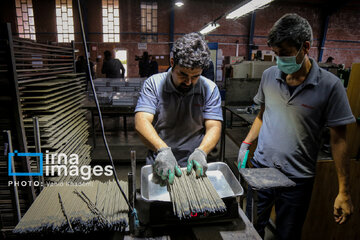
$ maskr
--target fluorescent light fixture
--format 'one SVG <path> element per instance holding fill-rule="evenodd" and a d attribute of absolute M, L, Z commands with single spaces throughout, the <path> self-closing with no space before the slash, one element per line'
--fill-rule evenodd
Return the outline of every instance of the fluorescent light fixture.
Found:
<path fill-rule="evenodd" d="M 179 7 L 183 6 L 184 4 L 185 3 L 181 0 L 177 0 L 175 3 L 176 6 Z"/>
<path fill-rule="evenodd" d="M 264 6 L 273 1 L 274 0 L 251 0 L 251 1 L 246 3 L 230 13 L 226 15 L 226 19 L 236 19 L 242 16 L 259 8 Z"/>
<path fill-rule="evenodd" d="M 220 27 L 220 24 L 212 22 L 208 24 L 205 27 L 200 30 L 200 33 L 204 35 L 205 35 L 210 32 L 214 30 L 219 27 Z"/>

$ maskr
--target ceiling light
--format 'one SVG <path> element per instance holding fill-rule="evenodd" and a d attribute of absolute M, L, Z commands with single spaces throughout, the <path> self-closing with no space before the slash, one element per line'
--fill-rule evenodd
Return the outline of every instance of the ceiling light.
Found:
<path fill-rule="evenodd" d="M 246 3 L 230 13 L 226 15 L 226 19 L 236 19 L 244 15 L 266 5 L 267 4 L 273 1 L 274 0 L 251 0 L 251 1 Z"/>
<path fill-rule="evenodd" d="M 176 6 L 179 7 L 183 6 L 184 4 L 185 3 L 181 0 L 177 0 L 175 3 Z"/>
<path fill-rule="evenodd" d="M 200 30 L 200 33 L 204 35 L 205 35 L 210 32 L 214 30 L 219 27 L 220 27 L 220 24 L 212 22 L 208 24 L 205 27 Z"/>

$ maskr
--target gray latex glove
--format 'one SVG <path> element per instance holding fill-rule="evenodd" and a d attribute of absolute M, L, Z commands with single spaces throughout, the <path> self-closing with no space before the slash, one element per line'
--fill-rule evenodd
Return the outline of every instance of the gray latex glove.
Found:
<path fill-rule="evenodd" d="M 187 164 L 187 173 L 189 174 L 194 166 L 195 166 L 196 175 L 197 177 L 204 176 L 204 175 L 208 168 L 206 159 L 207 155 L 204 151 L 198 148 L 196 148 L 193 153 L 189 156 Z"/>
<path fill-rule="evenodd" d="M 239 150 L 237 163 L 238 169 L 243 168 L 241 167 L 246 165 L 246 163 L 247 159 L 249 151 L 250 146 L 251 144 L 244 142 L 243 141 L 240 147 L 240 150 Z M 246 160 L 245 161 L 245 162 L 242 161 Z M 246 159 L 244 159 L 245 157 Z"/>
<path fill-rule="evenodd" d="M 179 177 L 182 175 L 181 170 L 179 167 L 175 157 L 172 152 L 170 147 L 166 147 L 164 148 L 160 148 L 157 155 L 155 159 L 154 168 L 155 172 L 163 179 L 161 180 L 166 180 L 170 183 L 168 184 L 173 184 L 174 179 L 175 175 L 174 174 Z"/>

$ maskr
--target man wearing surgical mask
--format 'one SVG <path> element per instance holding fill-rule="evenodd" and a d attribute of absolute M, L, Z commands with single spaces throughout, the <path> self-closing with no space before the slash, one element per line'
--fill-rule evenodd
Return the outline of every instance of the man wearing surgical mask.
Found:
<path fill-rule="evenodd" d="M 308 56 L 312 42 L 313 35 L 311 27 L 308 21 L 296 14 L 286 14 L 277 21 L 269 32 L 268 43 L 276 55 L 277 66 L 272 67 L 264 71 L 258 92 L 254 99 L 256 103 L 261 105 L 261 110 L 247 136 L 244 140 L 239 150 L 238 161 L 241 165 L 252 142 L 258 138 L 258 144 L 251 162 L 255 168 L 277 168 L 297 184 L 296 186 L 283 189 L 271 189 L 258 191 L 258 224 L 255 226 L 261 236 L 264 236 L 264 229 L 268 221 L 272 209 L 269 205 L 275 204 L 277 239 L 300 239 L 302 228 L 310 202 L 315 174 L 317 156 L 319 148 L 319 138 L 321 130 L 325 126 L 330 127 L 332 153 L 338 177 L 339 191 L 334 203 L 334 209 L 328 209 L 334 212 L 335 222 L 342 224 L 348 219 L 353 211 L 353 207 L 349 190 L 349 162 L 346 151 L 346 125 L 355 121 L 349 105 L 345 90 L 339 78 L 319 67 L 315 60 Z M 249 203 L 247 212 L 252 211 Z"/>

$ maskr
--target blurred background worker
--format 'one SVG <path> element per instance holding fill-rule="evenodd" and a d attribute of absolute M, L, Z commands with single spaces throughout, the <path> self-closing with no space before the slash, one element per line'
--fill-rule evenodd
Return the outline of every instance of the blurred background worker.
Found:
<path fill-rule="evenodd" d="M 114 59 L 112 54 L 110 51 L 106 50 L 104 53 L 104 60 L 102 68 L 102 74 L 106 74 L 106 78 L 124 78 L 125 74 L 125 69 L 119 59 Z"/>
<path fill-rule="evenodd" d="M 150 59 L 148 54 L 149 53 L 145 51 L 142 56 L 140 60 L 139 61 L 138 68 L 139 66 L 139 73 L 140 77 L 147 77 L 151 76 L 151 72 Z"/>
<path fill-rule="evenodd" d="M 150 67 L 151 71 L 150 72 L 150 76 L 151 76 L 158 73 L 158 64 L 156 60 L 155 56 L 150 56 Z"/>
<path fill-rule="evenodd" d="M 175 42 L 172 51 L 174 56 L 170 59 L 172 68 L 167 72 L 154 75 L 146 80 L 140 95 L 135 111 L 135 128 L 150 149 L 146 160 L 146 164 L 154 164 L 154 169 L 156 173 L 171 184 L 174 179 L 174 175 L 180 176 L 179 167 L 187 167 L 188 173 L 194 168 L 198 177 L 204 175 L 207 169 L 207 155 L 215 146 L 220 138 L 222 117 L 221 100 L 218 88 L 215 83 L 206 78 L 201 76 L 202 70 L 210 64 L 210 52 L 204 38 L 199 33 L 190 33 L 180 38 Z"/>
<path fill-rule="evenodd" d="M 84 56 L 79 56 L 77 59 L 75 66 L 76 69 L 76 73 L 86 73 L 87 75 L 87 64 Z M 95 76 L 96 70 L 96 64 L 93 64 L 95 63 L 89 60 L 90 66 L 90 71 L 93 79 L 94 79 L 96 75 Z M 87 77 L 86 89 L 87 91 L 90 80 L 89 76 L 88 76 Z"/>
<path fill-rule="evenodd" d="M 87 65 L 86 61 L 84 56 L 79 56 L 76 62 L 76 73 L 86 73 Z M 89 60 L 90 65 L 90 69 L 92 77 L 95 78 L 95 64 L 93 62 Z"/>
<path fill-rule="evenodd" d="M 253 124 L 249 133 L 241 145 L 239 152 L 238 162 L 242 162 L 251 143 L 258 137 L 258 144 L 251 163 L 255 168 L 275 168 L 279 170 L 296 183 L 296 186 L 287 188 L 259 190 L 258 195 L 257 211 L 258 219 L 256 228 L 260 235 L 264 237 L 264 229 L 268 222 L 273 205 L 275 205 L 276 219 L 276 231 L 277 239 L 301 239 L 301 232 L 310 202 L 314 182 L 317 158 L 319 149 L 319 138 L 322 128 L 327 125 L 330 129 L 332 153 L 338 176 L 339 191 L 334 203 L 333 213 L 336 222 L 342 224 L 349 218 L 353 210 L 349 188 L 349 161 L 346 148 L 346 125 L 355 122 L 344 87 L 338 77 L 320 68 L 314 59 L 308 56 L 313 38 L 312 28 L 307 20 L 296 14 L 286 14 L 277 21 L 270 31 L 268 38 L 268 44 L 276 54 L 277 66 L 271 67 L 264 71 L 258 91 L 253 100 L 261 106 L 261 110 Z M 248 204 L 247 213 L 251 213 L 251 204 Z M 248 202 L 252 202 L 249 197 Z"/>

